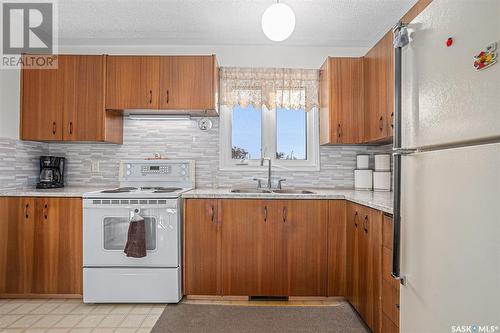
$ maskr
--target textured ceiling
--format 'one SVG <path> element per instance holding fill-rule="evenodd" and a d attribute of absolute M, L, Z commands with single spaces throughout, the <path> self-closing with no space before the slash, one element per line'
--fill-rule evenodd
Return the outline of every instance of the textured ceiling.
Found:
<path fill-rule="evenodd" d="M 274 0 L 64 0 L 58 2 L 59 10 L 59 36 L 61 45 L 232 45 L 273 45 L 262 33 L 260 22 L 262 14 Z M 296 15 L 296 27 L 292 37 L 279 45 L 348 47 L 353 46 L 365 47 L 373 45 L 417 0 L 281 0 L 294 10 Z"/>

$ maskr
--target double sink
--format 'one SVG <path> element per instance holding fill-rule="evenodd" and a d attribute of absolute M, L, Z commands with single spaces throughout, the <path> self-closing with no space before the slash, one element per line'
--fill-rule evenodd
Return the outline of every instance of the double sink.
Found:
<path fill-rule="evenodd" d="M 237 189 L 231 189 L 231 193 L 252 194 L 265 194 L 269 193 L 282 194 L 315 194 L 315 192 L 310 191 L 306 190 L 294 189 L 267 189 L 263 188 L 255 189 L 246 189 L 241 188 Z"/>

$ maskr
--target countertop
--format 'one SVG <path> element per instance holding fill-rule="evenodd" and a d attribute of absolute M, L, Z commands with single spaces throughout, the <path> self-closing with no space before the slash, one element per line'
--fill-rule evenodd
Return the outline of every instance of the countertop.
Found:
<path fill-rule="evenodd" d="M 391 214 L 393 213 L 393 192 L 388 192 L 359 191 L 357 190 L 344 190 L 317 188 L 307 188 L 315 194 L 287 194 L 265 193 L 231 193 L 229 188 L 222 188 L 220 189 L 196 189 L 183 193 L 182 198 L 213 198 L 252 199 L 343 199 L 373 208 Z"/>
<path fill-rule="evenodd" d="M 376 209 L 392 214 L 393 212 L 393 192 L 380 192 L 316 188 L 307 188 L 315 193 L 313 194 L 287 194 L 265 193 L 231 193 L 229 188 L 220 188 L 218 189 L 197 189 L 186 192 L 182 194 L 182 198 L 221 198 L 244 199 L 343 199 Z M 83 197 L 84 193 L 106 189 L 103 187 L 81 187 L 67 186 L 67 187 L 56 189 L 48 189 L 24 188 L 4 189 L 0 190 L 0 196 L 52 197 Z"/>
<path fill-rule="evenodd" d="M 15 196 L 38 197 L 83 197 L 84 192 L 85 193 L 104 189 L 104 187 L 97 187 L 83 186 L 79 187 L 73 186 L 67 186 L 63 188 L 49 189 L 37 189 L 33 187 L 20 188 L 8 189 L 0 189 L 0 196 Z"/>

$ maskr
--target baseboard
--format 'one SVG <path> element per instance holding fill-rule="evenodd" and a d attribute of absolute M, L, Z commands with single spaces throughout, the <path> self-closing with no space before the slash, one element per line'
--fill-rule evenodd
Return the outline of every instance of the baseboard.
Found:
<path fill-rule="evenodd" d="M 80 294 L 34 294 L 32 293 L 22 294 L 0 293 L 0 299 L 81 299 L 84 297 Z"/>

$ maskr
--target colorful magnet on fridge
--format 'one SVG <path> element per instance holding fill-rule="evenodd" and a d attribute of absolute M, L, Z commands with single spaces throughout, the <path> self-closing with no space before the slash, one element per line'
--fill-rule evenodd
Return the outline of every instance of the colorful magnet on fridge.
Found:
<path fill-rule="evenodd" d="M 493 65 L 497 62 L 497 43 L 495 42 L 487 46 L 487 48 L 483 51 L 481 51 L 478 55 L 474 56 L 474 66 L 477 71 L 479 71 L 487 68 L 492 66 Z"/>
<path fill-rule="evenodd" d="M 446 42 L 446 46 L 449 47 L 453 45 L 453 41 L 454 42 L 452 37 L 449 37 Z"/>

